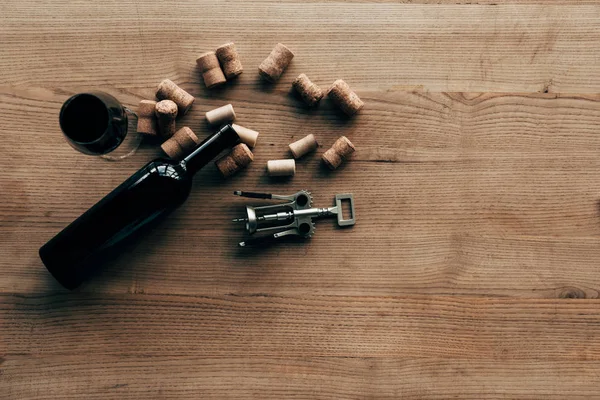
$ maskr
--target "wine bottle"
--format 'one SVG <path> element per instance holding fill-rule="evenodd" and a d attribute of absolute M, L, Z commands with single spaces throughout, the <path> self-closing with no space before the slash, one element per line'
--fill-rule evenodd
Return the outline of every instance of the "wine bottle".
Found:
<path fill-rule="evenodd" d="M 66 288 L 75 289 L 108 259 L 115 256 L 124 243 L 128 242 L 152 222 L 166 215 L 185 201 L 190 193 L 193 175 L 214 158 L 224 149 L 233 146 L 239 142 L 239 137 L 231 125 L 227 125 L 201 143 L 185 158 L 180 162 L 169 159 L 155 159 L 143 167 L 64 229 L 40 248 L 39 254 L 43 262 L 52 275 Z"/>

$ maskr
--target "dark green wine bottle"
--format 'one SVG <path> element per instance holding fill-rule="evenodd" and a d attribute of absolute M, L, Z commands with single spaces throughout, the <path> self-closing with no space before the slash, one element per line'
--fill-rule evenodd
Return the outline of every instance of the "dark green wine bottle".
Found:
<path fill-rule="evenodd" d="M 43 262 L 52 275 L 66 288 L 73 289 L 78 286 L 92 274 L 108 259 L 114 257 L 126 240 L 135 237 L 137 233 L 152 222 L 166 215 L 185 201 L 189 195 L 194 174 L 226 148 L 231 147 L 239 142 L 239 137 L 231 125 L 226 125 L 196 147 L 192 153 L 180 162 L 169 159 L 159 158 L 148 163 L 40 248 L 39 254 Z"/>

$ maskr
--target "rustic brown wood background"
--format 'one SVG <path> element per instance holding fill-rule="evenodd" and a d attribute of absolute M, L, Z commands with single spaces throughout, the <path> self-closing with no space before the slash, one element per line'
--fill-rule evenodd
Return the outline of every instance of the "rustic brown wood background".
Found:
<path fill-rule="evenodd" d="M 587 1 L 449 1 L 242 1 L 51 1 L 3 0 L 0 5 L 0 399 L 397 398 L 584 399 L 600 397 L 600 176 L 600 6 Z M 63 141 L 57 122 L 58 109 L 69 95 L 92 88 L 108 91 L 130 106 L 152 95 L 157 84 L 168 76 L 198 98 L 190 114 L 182 120 L 202 137 L 208 134 L 203 112 L 232 101 L 241 124 L 262 132 L 251 168 L 224 182 L 212 164 L 200 173 L 188 202 L 98 278 L 70 294 L 50 277 L 37 256 L 38 247 L 160 151 L 148 144 L 127 161 L 113 162 L 76 153 Z M 304 188 L 312 190 L 318 206 L 329 206 L 335 193 L 354 192 L 358 221 L 354 229 L 338 230 L 332 220 L 318 222 L 318 234 L 307 243 L 290 243 L 255 251 L 239 251 L 235 246 L 244 233 L 229 220 L 241 214 L 244 201 L 230 194 L 236 189 L 289 193 Z M 328 101 L 309 112 L 289 92 L 292 79 L 302 72 L 324 87 L 343 77 L 367 103 L 363 113 L 350 120 L 342 119 Z M 211 93 L 204 88 L 194 62 L 197 55 L 230 40 L 236 42 L 246 70 L 238 81 Z M 299 162 L 298 173 L 290 182 L 270 181 L 263 172 L 266 160 L 285 157 L 287 143 L 313 132 L 322 145 L 318 153 Z M 279 40 L 297 52 L 292 65 L 275 86 L 261 85 L 255 68 Z M 319 155 L 342 133 L 359 148 L 353 160 L 333 174 L 319 166 Z"/>

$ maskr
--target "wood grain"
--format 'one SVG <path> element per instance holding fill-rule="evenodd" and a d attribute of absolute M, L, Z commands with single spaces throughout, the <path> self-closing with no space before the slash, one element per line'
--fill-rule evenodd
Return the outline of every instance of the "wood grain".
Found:
<path fill-rule="evenodd" d="M 50 296 L 18 296 L 2 295 L 3 331 L 10 337 L 19 339 L 5 344 L 4 354 L 39 356 L 91 354 L 100 355 L 242 357 L 310 357 L 329 356 L 352 357 L 384 357 L 388 356 L 528 360 L 600 360 L 600 336 L 590 333 L 597 328 L 600 312 L 597 300 L 494 299 L 465 297 L 423 296 L 384 297 L 306 296 L 299 298 L 264 295 L 244 296 L 233 295 L 218 297 L 182 296 L 65 294 Z"/>
<path fill-rule="evenodd" d="M 600 53 L 600 43 L 596 38 L 600 31 L 600 5 L 579 5 L 513 4 L 490 6 L 441 4 L 345 3 L 259 2 L 234 1 L 225 3 L 190 0 L 170 3 L 167 8 L 160 3 L 109 0 L 97 3 L 58 0 L 49 7 L 40 7 L 36 2 L 9 0 L 2 3 L 0 67 L 3 71 L 0 83 L 23 84 L 34 82 L 49 87 L 64 87 L 70 84 L 112 86 L 149 93 L 148 88 L 166 77 L 179 81 L 190 81 L 201 87 L 194 60 L 201 52 L 230 40 L 234 40 L 246 66 L 258 66 L 278 41 L 288 44 L 298 55 L 283 81 L 289 83 L 303 71 L 316 83 L 326 85 L 342 76 L 355 89 L 457 91 L 505 92 L 538 91 L 590 93 L 600 91 L 600 71 L 596 66 Z"/>
<path fill-rule="evenodd" d="M 237 358 L 173 357 L 167 358 L 102 356 L 91 359 L 80 356 L 59 356 L 51 359 L 20 357 L 5 363 L 11 372 L 6 378 L 13 383 L 6 394 L 12 398 L 27 399 L 77 399 L 83 397 L 90 399 L 118 398 L 123 399 L 150 398 L 170 399 L 193 398 L 246 398 L 279 399 L 284 396 L 300 399 L 328 399 L 333 398 L 356 399 L 372 398 L 393 399 L 446 399 L 450 398 L 471 399 L 504 399 L 509 398 L 532 399 L 590 399 L 596 395 L 599 383 L 597 362 L 509 361 L 464 360 L 388 358 L 307 357 L 297 358 Z M 34 370 L 40 386 L 33 385 L 26 379 Z M 63 380 L 66 373 L 69 377 L 68 383 Z"/>
<path fill-rule="evenodd" d="M 595 395 L 598 383 L 599 338 L 593 332 L 598 328 L 598 301 L 560 300 L 477 299 L 470 297 L 359 297 L 317 296 L 298 298 L 263 296 L 200 297 L 135 295 L 104 296 L 67 294 L 52 296 L 2 296 L 0 305 L 6 334 L 16 339 L 7 344 L 2 367 L 6 369 L 3 378 L 16 398 L 48 398 L 84 395 L 92 398 L 104 396 L 124 397 L 149 396 L 162 398 L 195 397 L 198 391 L 206 396 L 274 398 L 283 395 L 305 398 L 362 398 L 366 397 L 447 398 L 451 395 L 463 398 L 558 398 L 562 396 L 583 398 Z M 41 387 L 27 384 L 23 376 L 33 376 Z"/>
<path fill-rule="evenodd" d="M 0 393 L 0 399 L 367 398 L 525 398 L 593 398 L 598 395 L 600 259 L 600 134 L 600 41 L 600 6 L 594 2 L 568 0 L 509 2 L 419 1 L 230 1 L 226 2 L 66 1 L 41 2 L 8 0 L 0 4 Z M 66 293 L 45 270 L 36 253 L 41 245 L 147 161 L 161 154 L 157 145 L 146 141 L 135 155 L 119 163 L 77 154 L 62 139 L 56 118 L 62 102 L 75 93 L 92 88 L 107 91 L 131 107 L 153 96 L 157 83 L 168 77 L 198 98 L 191 111 L 177 123 L 191 127 L 201 138 L 212 132 L 203 119 L 204 111 L 232 102 L 240 124 L 261 132 L 251 168 L 224 182 L 212 164 L 197 175 L 189 201 L 93 280 L 73 293 Z M 308 242 L 290 242 L 250 252 L 235 248 L 244 231 L 229 220 L 240 215 L 247 201 L 231 195 L 235 189 L 288 193 L 304 188 L 312 190 L 317 206 L 329 206 L 336 193 L 353 192 L 357 202 L 357 226 L 338 230 L 333 221 L 319 221 L 317 235 Z M 367 104 L 357 117 L 347 121 L 327 99 L 314 111 L 290 93 L 291 81 L 302 72 L 324 89 L 337 78 L 345 79 Z M 237 81 L 210 92 L 205 89 L 194 61 L 197 55 L 233 39 L 246 69 Z M 290 182 L 266 178 L 265 161 L 287 157 L 287 144 L 311 132 L 317 137 L 321 148 L 298 163 L 297 174 Z M 284 42 L 297 55 L 277 85 L 262 85 L 255 70 L 276 42 Z M 358 149 L 351 161 L 332 174 L 320 165 L 319 157 L 341 134 L 349 137 Z"/>

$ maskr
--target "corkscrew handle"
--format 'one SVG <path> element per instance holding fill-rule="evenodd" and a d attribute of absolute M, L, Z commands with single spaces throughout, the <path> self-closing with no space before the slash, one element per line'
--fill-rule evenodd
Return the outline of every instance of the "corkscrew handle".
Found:
<path fill-rule="evenodd" d="M 335 197 L 336 202 L 337 216 L 337 221 L 339 226 L 351 226 L 355 224 L 355 209 L 353 195 L 348 193 L 349 194 L 337 194 Z M 350 206 L 350 212 L 351 214 L 349 218 L 345 219 L 343 218 L 342 201 L 345 200 L 349 200 Z"/>

